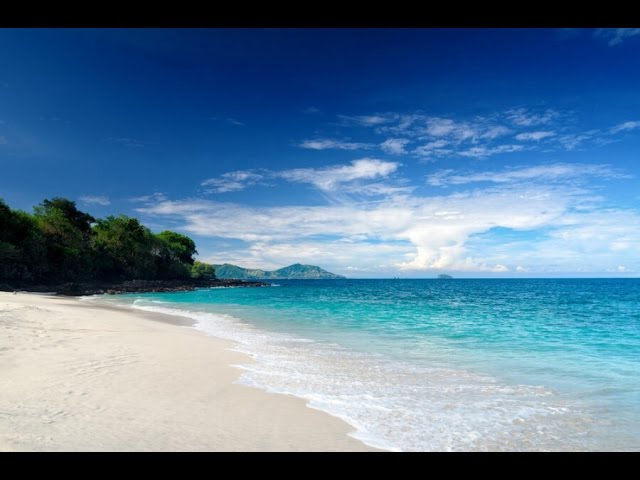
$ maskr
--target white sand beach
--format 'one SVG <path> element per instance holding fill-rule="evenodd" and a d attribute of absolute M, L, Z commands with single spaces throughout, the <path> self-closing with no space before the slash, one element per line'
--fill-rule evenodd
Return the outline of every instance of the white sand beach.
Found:
<path fill-rule="evenodd" d="M 233 383 L 242 373 L 229 365 L 251 362 L 249 356 L 228 350 L 232 343 L 207 336 L 185 325 L 183 320 L 159 314 L 105 308 L 70 298 L 21 293 L 15 294 L 0 292 L 0 451 L 364 451 L 373 449 L 346 434 L 354 430 L 340 419 L 307 407 L 303 400 L 290 396 L 268 393 Z"/>

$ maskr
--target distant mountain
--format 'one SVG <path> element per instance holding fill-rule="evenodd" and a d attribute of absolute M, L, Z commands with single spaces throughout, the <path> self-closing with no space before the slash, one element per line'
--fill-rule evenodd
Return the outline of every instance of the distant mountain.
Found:
<path fill-rule="evenodd" d="M 445 274 L 441 274 L 436 278 L 441 279 L 453 279 L 453 277 L 449 275 Z"/>
<path fill-rule="evenodd" d="M 258 269 L 249 269 L 230 264 L 214 265 L 215 270 L 215 274 L 218 279 L 235 279 L 250 280 L 265 279 L 269 280 L 284 279 L 344 279 L 344 276 L 334 274 L 323 269 L 317 266 L 309 265 L 305 265 L 297 263 L 274 271 L 266 271 Z"/>

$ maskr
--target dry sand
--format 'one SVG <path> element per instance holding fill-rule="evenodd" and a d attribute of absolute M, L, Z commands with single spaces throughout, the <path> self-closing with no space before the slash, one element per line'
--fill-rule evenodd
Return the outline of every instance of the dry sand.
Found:
<path fill-rule="evenodd" d="M 20 293 L 16 295 L 0 292 L 0 451 L 299 451 L 360 451 L 373 449 L 346 435 L 354 429 L 341 420 L 305 406 L 304 400 L 289 396 L 269 393 L 233 383 L 242 372 L 228 365 L 251 362 L 249 356 L 228 350 L 231 342 L 209 337 L 166 316 L 100 307 L 76 299 Z"/>

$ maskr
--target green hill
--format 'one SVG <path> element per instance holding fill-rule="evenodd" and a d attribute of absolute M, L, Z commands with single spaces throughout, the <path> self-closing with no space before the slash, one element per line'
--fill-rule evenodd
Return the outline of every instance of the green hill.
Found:
<path fill-rule="evenodd" d="M 257 269 L 249 269 L 230 264 L 214 265 L 215 270 L 215 274 L 218 279 L 238 279 L 247 280 L 266 279 L 270 280 L 283 279 L 344 279 L 344 276 L 334 274 L 316 266 L 308 265 L 303 265 L 298 263 L 272 271 L 268 271 Z"/>

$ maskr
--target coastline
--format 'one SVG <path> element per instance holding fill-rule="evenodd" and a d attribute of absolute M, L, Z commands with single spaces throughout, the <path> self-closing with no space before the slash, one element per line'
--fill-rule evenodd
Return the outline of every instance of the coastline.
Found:
<path fill-rule="evenodd" d="M 94 305 L 74 298 L 21 293 L 15 294 L 0 292 L 0 401 L 0 450 L 41 451 L 371 451 L 375 449 L 347 435 L 355 430 L 347 423 L 326 413 L 306 406 L 306 401 L 296 397 L 271 393 L 234 383 L 243 373 L 230 365 L 253 361 L 245 354 L 231 350 L 232 342 L 208 336 L 192 328 L 183 328 L 189 324 L 168 315 Z"/>
<path fill-rule="evenodd" d="M 200 279 L 187 278 L 174 280 L 131 280 L 116 282 L 102 282 L 98 281 L 88 282 L 72 282 L 52 284 L 42 284 L 20 283 L 12 285 L 0 283 L 0 292 L 40 293 L 74 297 L 108 294 L 113 295 L 123 293 L 151 293 L 192 291 L 201 288 L 257 287 L 270 286 L 269 282 L 231 279 Z"/>

